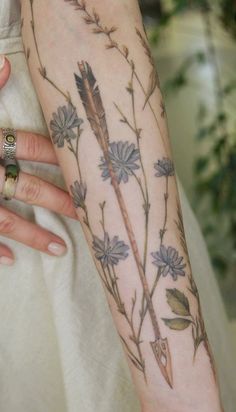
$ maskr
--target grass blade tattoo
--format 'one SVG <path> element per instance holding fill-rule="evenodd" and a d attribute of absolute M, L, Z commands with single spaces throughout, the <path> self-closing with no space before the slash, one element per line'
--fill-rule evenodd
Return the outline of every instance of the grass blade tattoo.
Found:
<path fill-rule="evenodd" d="M 117 27 L 115 26 L 108 27 L 102 23 L 99 15 L 94 8 L 91 13 L 88 8 L 85 0 L 63 0 L 76 8 L 74 9 L 83 13 L 84 14 L 83 19 L 86 24 L 92 27 L 92 33 L 96 35 L 104 35 L 108 41 L 105 46 L 107 50 L 116 50 L 119 54 L 126 62 L 132 69 L 133 61 L 130 57 L 129 48 L 125 45 L 121 45 L 114 39 L 112 35 L 117 31 Z M 149 82 L 148 90 L 146 91 L 143 83 L 136 69 L 134 71 L 134 76 L 138 83 L 144 95 L 145 100 L 143 109 L 147 104 L 153 116 L 161 138 L 163 145 L 165 148 L 167 153 L 169 153 L 169 148 L 165 138 L 160 127 L 158 117 L 150 101 L 150 99 L 156 88 L 159 84 L 158 76 L 156 70 L 153 59 L 149 60 L 152 66 Z M 147 44 L 143 37 L 146 45 L 146 53 L 149 59 L 150 51 L 148 56 L 147 51 Z M 137 34 L 140 39 L 140 34 L 139 36 L 137 32 Z M 143 41 L 142 45 L 144 46 Z"/>
<path fill-rule="evenodd" d="M 144 109 L 150 98 L 153 94 L 156 88 L 160 88 L 160 83 L 154 60 L 149 46 L 146 40 L 138 28 L 136 28 L 136 33 L 139 38 L 142 45 L 150 63 L 151 67 L 151 71 L 149 77 L 149 82 L 146 94 L 145 103 L 144 101 L 143 109 Z"/>
<path fill-rule="evenodd" d="M 103 153 L 104 158 L 108 166 L 112 185 L 114 189 L 120 208 L 127 233 L 133 253 L 147 304 L 147 308 L 149 313 L 153 328 L 155 337 L 155 341 L 150 343 L 157 362 L 162 374 L 172 388 L 173 382 L 171 360 L 167 339 L 162 339 L 148 284 L 146 278 L 134 233 L 124 199 L 118 183 L 117 177 L 112 165 L 109 154 L 109 135 L 106 121 L 106 117 L 98 85 L 91 68 L 87 62 L 80 62 L 78 65 L 80 72 L 80 76 L 75 73 L 75 78 L 77 87 L 89 122 Z"/>
<path fill-rule="evenodd" d="M 43 80 L 47 81 L 65 100 L 52 115 L 50 126 L 52 140 L 57 149 L 66 148 L 72 153 L 78 169 L 78 177 L 69 187 L 74 206 L 82 211 L 82 221 L 88 230 L 99 275 L 106 289 L 113 299 L 119 314 L 123 317 L 129 328 L 128 336 L 120 336 L 128 357 L 132 363 L 142 374 L 146 383 L 149 377 L 146 376 L 146 364 L 142 352 L 142 329 L 146 315 L 150 316 L 155 339 L 150 345 L 161 372 L 169 386 L 173 388 L 173 380 L 171 358 L 167 339 L 162 338 L 156 312 L 153 303 L 153 297 L 160 278 L 168 276 L 174 282 L 189 272 L 186 290 L 182 291 L 177 288 L 166 289 L 166 300 L 175 317 L 161 318 L 168 329 L 176 331 L 181 331 L 191 328 L 194 348 L 194 361 L 200 344 L 204 345 L 216 380 L 216 375 L 214 363 L 202 316 L 199 295 L 192 274 L 185 238 L 182 216 L 180 206 L 177 201 L 177 217 L 175 223 L 178 230 L 180 242 L 184 256 L 175 247 L 168 245 L 166 233 L 170 222 L 169 209 L 169 184 L 175 173 L 173 163 L 166 150 L 167 157 L 160 158 L 153 164 L 157 180 L 163 179 L 163 221 L 156 233 L 158 246 L 153 251 L 149 251 L 149 212 L 151 208 L 149 201 L 149 187 L 141 151 L 141 140 L 146 131 L 140 129 L 136 98 L 136 86 L 143 91 L 143 110 L 149 107 L 156 121 L 160 134 L 161 132 L 157 116 L 151 104 L 151 97 L 160 86 L 154 62 L 145 36 L 136 27 L 136 33 L 151 66 L 147 88 L 139 75 L 128 47 L 117 42 L 113 35 L 119 29 L 114 26 L 107 27 L 94 9 L 90 12 L 84 0 L 64 0 L 82 12 L 85 23 L 91 27 L 93 35 L 103 35 L 107 41 L 105 45 L 106 50 L 114 49 L 131 69 L 131 76 L 126 89 L 130 96 L 131 114 L 127 114 L 114 102 L 116 108 L 121 117 L 120 121 L 133 132 L 136 143 L 126 140 L 110 141 L 104 106 L 96 79 L 91 68 L 87 62 L 78 62 L 79 74 L 74 74 L 77 88 L 89 123 L 101 150 L 101 162 L 98 166 L 101 171 L 101 176 L 104 181 L 109 180 L 116 196 L 129 241 L 129 246 L 116 234 L 111 234 L 109 228 L 105 227 L 105 201 L 99 204 L 102 214 L 101 224 L 103 233 L 95 233 L 90 223 L 87 205 L 87 185 L 80 167 L 79 144 L 82 133 L 83 120 L 77 113 L 76 105 L 71 100 L 70 93 L 59 86 L 48 76 L 46 67 L 40 55 L 35 29 L 34 0 L 29 0 L 31 15 L 30 25 L 39 67 L 38 71 Z M 128 210 L 120 187 L 131 179 L 135 179 L 143 201 L 142 207 L 144 212 L 144 237 L 143 258 L 140 253 Z M 132 251 L 142 286 L 140 296 L 136 288 L 132 293 L 130 307 L 124 302 L 121 294 L 118 273 L 118 265 L 130 255 Z M 152 259 L 152 263 L 156 268 L 154 279 L 150 282 L 146 267 L 148 255 Z M 196 300 L 196 310 L 190 307 L 190 294 Z M 164 117 L 165 109 L 161 100 L 161 117 Z"/>
<path fill-rule="evenodd" d="M 115 102 L 114 104 L 118 112 L 121 116 L 120 121 L 126 125 L 134 133 L 136 140 L 139 154 L 139 158 L 143 179 L 143 184 L 139 177 L 133 172 L 132 172 L 135 179 L 140 189 L 143 200 L 143 207 L 145 218 L 144 226 L 145 236 L 144 242 L 143 265 L 144 271 L 146 270 L 146 266 L 148 246 L 149 222 L 149 214 L 151 206 L 149 202 L 149 193 L 146 174 L 142 158 L 141 151 L 140 141 L 142 137 L 142 129 L 138 127 L 137 117 L 136 110 L 135 93 L 134 84 L 134 75 L 135 65 L 133 61 L 131 72 L 131 78 L 126 89 L 131 97 L 132 115 L 132 120 L 129 120 L 127 116 L 122 111 L 119 106 Z"/>
<path fill-rule="evenodd" d="M 35 24 L 34 8 L 33 4 L 34 0 L 29 0 L 30 4 L 31 16 L 31 20 L 30 22 L 32 30 L 35 47 L 40 67 L 39 66 L 38 70 L 43 79 L 47 80 L 51 85 L 53 87 L 66 99 L 66 101 L 71 103 L 72 104 L 70 95 L 68 92 L 64 92 L 53 80 L 52 78 L 48 76 L 46 68 L 43 64 L 41 58 L 39 51 L 38 42 L 36 37 Z M 27 59 L 29 58 L 30 54 L 30 50 L 28 47 L 27 52 Z"/>
<path fill-rule="evenodd" d="M 70 186 L 71 197 L 75 208 L 79 208 L 84 211 L 83 221 L 89 232 L 94 246 L 96 243 L 97 236 L 93 231 L 90 223 L 88 211 L 86 203 L 87 186 L 82 177 L 79 159 L 79 142 L 82 131 L 81 126 L 84 120 L 79 118 L 77 114 L 76 108 L 69 97 L 69 93 L 64 91 L 60 88 L 46 76 L 46 69 L 42 62 L 39 52 L 35 31 L 33 7 L 33 1 L 30 0 L 31 14 L 32 18 L 31 22 L 31 26 L 35 48 L 40 65 L 39 72 L 41 76 L 49 82 L 51 86 L 65 98 L 67 106 L 59 106 L 56 112 L 52 113 L 52 119 L 50 122 L 50 126 L 53 143 L 60 149 L 66 147 L 70 150 L 73 155 L 77 165 L 79 180 L 74 181 Z M 112 276 L 115 272 L 114 265 L 110 268 L 104 267 L 102 260 L 99 259 L 99 275 L 104 285 L 113 298 L 117 306 L 118 312 L 126 319 L 131 331 L 129 337 L 136 347 L 137 355 L 132 349 L 124 337 L 120 336 L 126 348 L 129 358 L 138 370 L 142 372 L 146 382 L 145 362 L 142 355 L 141 348 L 141 343 L 134 326 L 133 315 L 137 300 L 136 297 L 132 298 L 132 306 L 131 315 L 129 315 L 121 299 L 116 275 Z M 131 171 L 133 174 L 132 165 L 127 170 L 123 169 L 120 176 L 123 180 L 127 179 Z M 106 163 L 100 165 L 103 170 L 103 176 L 106 180 Z M 132 161 L 137 155 L 137 149 L 132 150 Z M 103 216 L 105 203 L 100 205 Z M 104 223 L 103 221 L 104 240 L 108 240 L 105 235 Z M 108 252 L 104 246 L 103 252 L 106 256 Z M 139 166 L 134 163 L 134 170 Z M 130 145 L 127 148 L 128 150 L 135 145 Z M 111 142 L 111 149 L 114 145 Z M 102 220 L 104 221 L 104 215 Z"/>
<path fill-rule="evenodd" d="M 183 219 L 180 203 L 178 199 L 177 201 L 177 214 L 178 218 L 175 222 L 176 226 L 178 230 L 180 242 L 183 250 L 187 257 L 187 262 L 190 269 L 190 273 L 188 277 L 189 283 L 188 291 L 193 295 L 196 300 L 197 306 L 197 313 L 194 317 L 192 314 L 188 303 L 188 313 L 182 313 L 181 315 L 187 316 L 191 316 L 191 321 L 187 324 L 185 321 L 186 327 L 191 325 L 192 329 L 192 335 L 194 347 L 194 353 L 193 357 L 195 361 L 198 348 L 202 344 L 204 345 L 206 352 L 208 356 L 215 381 L 217 381 L 217 375 L 212 352 L 206 331 L 202 313 L 201 309 L 200 298 L 198 290 L 193 277 L 186 241 Z M 166 292 L 167 301 L 172 310 L 173 313 L 180 314 L 175 311 L 173 307 L 173 293 L 176 297 L 181 295 L 186 302 L 188 300 L 186 296 L 180 291 L 176 289 L 171 289 Z M 171 328 L 173 325 L 173 319 L 163 319 L 166 325 Z M 182 330 L 186 328 L 182 328 L 180 328 L 177 330 Z M 174 327 L 171 329 L 175 329 Z"/>

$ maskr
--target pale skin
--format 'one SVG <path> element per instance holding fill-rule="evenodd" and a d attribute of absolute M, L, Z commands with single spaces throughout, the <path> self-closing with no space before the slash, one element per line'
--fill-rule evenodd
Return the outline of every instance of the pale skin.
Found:
<path fill-rule="evenodd" d="M 0 236 L 12 239 L 25 245 L 53 256 L 58 256 L 63 255 L 66 251 L 66 245 L 63 239 L 47 230 L 34 223 L 27 221 L 21 216 L 9 210 L 5 201 L 5 205 L 0 207 Z M 78 219 L 76 214 L 69 193 L 37 177 L 20 171 L 15 195 L 15 199 L 25 203 L 44 207 L 54 212 L 62 214 L 76 220 Z M 16 151 L 16 158 L 24 160 L 42 162 L 57 165 L 58 163 L 54 149 L 48 138 L 39 134 L 17 130 L 18 139 Z M 3 243 L 0 243 L 0 264 L 5 265 L 13 265 L 15 260 L 13 250 Z M 4 64 L 0 72 L 0 89 L 5 86 L 10 75 L 10 63 L 8 59 L 3 56 Z M 1 192 L 5 174 L 4 167 L 0 165 L 0 179 L 1 185 L 0 190 Z M 2 155 L 2 134 L 0 131 L 0 158 Z"/>
<path fill-rule="evenodd" d="M 25 50 L 30 49 L 28 57 L 29 68 L 51 135 L 56 155 L 75 206 L 76 212 L 99 274 L 102 280 L 114 321 L 121 339 L 143 412 L 218 412 L 222 410 L 216 376 L 199 304 L 199 297 L 194 283 L 182 229 L 177 190 L 160 90 L 150 84 L 150 73 L 153 69 L 148 53 L 138 3 L 134 0 L 117 1 L 113 0 L 78 2 L 58 0 L 47 1 L 43 0 L 22 0 L 23 36 Z M 66 119 L 67 135 L 61 126 Z M 155 347 L 149 344 L 155 342 Z"/>

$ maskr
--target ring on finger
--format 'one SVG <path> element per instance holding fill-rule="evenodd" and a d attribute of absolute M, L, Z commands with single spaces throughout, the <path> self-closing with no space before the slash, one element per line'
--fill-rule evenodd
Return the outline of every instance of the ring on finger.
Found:
<path fill-rule="evenodd" d="M 2 148 L 2 157 L 4 160 L 11 159 L 15 159 L 16 155 L 16 150 L 17 134 L 15 129 L 11 128 L 2 128 L 3 141 Z"/>
<path fill-rule="evenodd" d="M 2 195 L 5 200 L 10 200 L 14 197 L 18 180 L 19 174 L 19 167 L 15 159 L 6 159 L 5 162 L 5 178 L 2 191 Z"/>
<path fill-rule="evenodd" d="M 2 128 L 2 134 L 3 138 L 2 143 L 2 157 L 4 162 L 5 170 L 5 178 L 2 191 L 2 195 L 5 200 L 11 200 L 15 194 L 17 181 L 18 181 L 19 172 L 19 168 L 18 164 L 16 160 L 16 147 L 17 137 L 16 130 L 12 128 Z"/>

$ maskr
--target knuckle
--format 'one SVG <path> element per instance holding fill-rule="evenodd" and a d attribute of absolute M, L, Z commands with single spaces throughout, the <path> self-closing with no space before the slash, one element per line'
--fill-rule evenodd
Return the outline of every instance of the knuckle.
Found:
<path fill-rule="evenodd" d="M 40 157 L 42 152 L 42 143 L 36 134 L 28 134 L 26 142 L 27 142 L 26 147 L 27 151 L 27 155 L 31 160 L 36 161 L 41 158 Z"/>
<path fill-rule="evenodd" d="M 0 219 L 0 233 L 5 234 L 9 234 L 13 232 L 15 228 L 16 222 L 16 220 L 14 216 L 8 215 L 9 216 L 5 216 Z"/>
<path fill-rule="evenodd" d="M 28 181 L 23 184 L 22 189 L 22 194 L 24 198 L 27 203 L 32 204 L 36 202 L 40 199 L 41 191 L 41 186 L 42 186 L 41 182 L 38 178 L 32 177 L 30 177 Z"/>

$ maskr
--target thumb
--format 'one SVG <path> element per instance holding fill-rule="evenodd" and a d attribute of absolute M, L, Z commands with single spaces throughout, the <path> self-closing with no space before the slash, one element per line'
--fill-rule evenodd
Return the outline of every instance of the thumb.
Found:
<path fill-rule="evenodd" d="M 9 60 L 3 55 L 0 54 L 0 89 L 6 84 L 8 79 L 10 75 L 11 68 Z"/>

